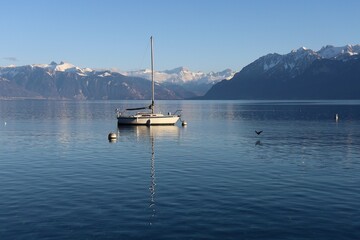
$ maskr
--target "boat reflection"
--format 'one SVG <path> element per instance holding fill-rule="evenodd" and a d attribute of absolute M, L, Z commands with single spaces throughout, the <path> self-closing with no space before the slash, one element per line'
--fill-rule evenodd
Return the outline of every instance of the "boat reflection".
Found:
<path fill-rule="evenodd" d="M 180 134 L 180 128 L 177 126 L 160 126 L 156 125 L 152 126 L 145 126 L 141 125 L 131 126 L 123 126 L 119 125 L 118 128 L 118 134 L 120 138 L 126 138 L 130 137 L 132 138 L 135 136 L 138 140 L 155 138 L 159 139 L 161 138 L 165 138 L 178 137 Z"/>
<path fill-rule="evenodd" d="M 154 223 L 156 216 L 156 200 L 155 195 L 156 191 L 155 158 L 155 143 L 156 139 L 161 140 L 168 138 L 174 139 L 180 137 L 180 128 L 177 126 L 143 126 L 139 125 L 137 126 L 118 126 L 118 135 L 120 139 L 125 140 L 130 137 L 131 138 L 136 137 L 137 141 L 149 141 L 151 144 L 151 154 L 150 169 L 149 200 L 149 204 L 148 206 L 151 212 L 149 221 L 149 225 L 152 225 Z"/>
<path fill-rule="evenodd" d="M 149 208 L 151 211 L 151 216 L 149 222 L 150 225 L 152 225 L 153 221 L 156 216 L 156 212 L 155 195 L 156 178 L 155 175 L 155 154 L 154 141 L 154 137 L 150 135 L 151 143 L 151 158 L 150 177 L 150 188 L 149 186 L 150 194 L 150 199 Z"/>

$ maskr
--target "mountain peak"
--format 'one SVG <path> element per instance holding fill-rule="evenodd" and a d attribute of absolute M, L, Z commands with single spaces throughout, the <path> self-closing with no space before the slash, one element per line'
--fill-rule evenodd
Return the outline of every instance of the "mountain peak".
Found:
<path fill-rule="evenodd" d="M 191 71 L 187 68 L 182 66 L 182 67 L 175 68 L 171 70 L 165 70 L 164 72 L 168 73 L 169 74 L 177 74 L 183 72 L 189 72 Z"/>
<path fill-rule="evenodd" d="M 320 50 L 320 51 L 326 49 L 334 48 L 334 46 L 332 45 L 325 45 L 327 46 L 323 46 Z"/>
<path fill-rule="evenodd" d="M 306 48 L 306 47 L 301 47 L 299 48 L 295 50 L 295 49 L 290 52 L 293 53 L 302 52 L 306 51 L 311 50 Z"/>
<path fill-rule="evenodd" d="M 171 70 L 159 71 L 155 71 L 155 81 L 161 83 L 165 82 L 170 83 L 178 84 L 182 85 L 186 83 L 201 84 L 205 84 L 217 82 L 225 79 L 229 79 L 233 77 L 234 73 L 231 69 L 227 69 L 223 71 L 219 72 L 213 72 L 207 73 L 199 71 L 197 72 L 193 72 L 185 67 L 179 67 Z M 121 74 L 127 76 L 140 77 L 145 78 L 150 80 L 151 76 L 150 71 L 142 70 L 137 71 L 121 72 Z"/>
<path fill-rule="evenodd" d="M 348 43 L 348 45 L 341 47 L 337 47 L 330 45 L 323 47 L 317 52 L 321 57 L 329 59 L 333 58 L 334 59 L 338 58 L 342 58 L 345 56 L 349 56 L 356 55 L 360 54 L 360 45 L 349 45 Z"/>
<path fill-rule="evenodd" d="M 263 56 L 246 66 L 229 81 L 223 81 L 216 84 L 205 94 L 204 99 L 360 99 L 358 75 L 358 68 L 360 60 L 356 55 L 360 55 L 360 45 L 348 45 L 341 47 L 335 47 L 331 45 L 327 45 L 316 52 L 310 49 L 303 47 L 286 54 L 268 54 Z M 333 59 L 329 62 L 327 59 Z"/>
<path fill-rule="evenodd" d="M 69 71 L 76 71 L 76 69 L 79 69 L 72 64 L 61 61 L 60 64 L 59 64 L 55 67 L 55 71 L 62 71 L 60 72 Z"/>

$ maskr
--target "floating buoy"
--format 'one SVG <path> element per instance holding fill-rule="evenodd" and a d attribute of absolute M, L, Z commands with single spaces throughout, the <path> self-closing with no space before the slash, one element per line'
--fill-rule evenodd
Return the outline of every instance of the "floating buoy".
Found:
<path fill-rule="evenodd" d="M 108 139 L 110 141 L 115 141 L 117 139 L 117 135 L 116 134 L 111 132 L 110 134 L 109 132 Z"/>
<path fill-rule="evenodd" d="M 187 124 L 187 122 L 186 121 L 182 121 L 182 126 L 186 126 Z"/>
<path fill-rule="evenodd" d="M 339 119 L 339 117 L 337 113 L 335 115 L 335 121 L 337 122 Z"/>

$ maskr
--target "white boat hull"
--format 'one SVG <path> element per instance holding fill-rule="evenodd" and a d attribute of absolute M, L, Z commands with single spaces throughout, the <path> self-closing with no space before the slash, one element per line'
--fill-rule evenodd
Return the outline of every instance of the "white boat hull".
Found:
<path fill-rule="evenodd" d="M 181 117 L 177 115 L 173 115 L 153 114 L 139 114 L 141 115 L 123 116 L 119 116 L 117 117 L 118 121 L 118 125 L 175 125 L 180 118 Z"/>

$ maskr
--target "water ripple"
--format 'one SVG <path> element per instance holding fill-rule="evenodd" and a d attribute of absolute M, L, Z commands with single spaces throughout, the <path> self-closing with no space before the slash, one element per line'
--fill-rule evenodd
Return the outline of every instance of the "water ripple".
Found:
<path fill-rule="evenodd" d="M 334 105 L 302 103 L 266 103 L 231 101 L 163 103 L 182 108 L 189 124 L 186 128 L 117 128 L 112 113 L 120 102 L 41 102 L 10 101 L 5 103 L 0 101 L 1 114 L 8 117 L 8 124 L 0 129 L 0 239 L 202 239 L 359 239 L 360 191 L 357 185 L 360 181 L 360 136 L 357 132 L 360 126 L 359 105 Z M 108 131 L 118 131 L 119 137 L 115 143 L 108 143 L 107 138 Z M 326 117 L 336 110 L 342 119 L 337 123 Z M 257 136 L 253 131 L 262 129 L 263 133 Z M 25 112 L 17 110 L 27 108 Z"/>

